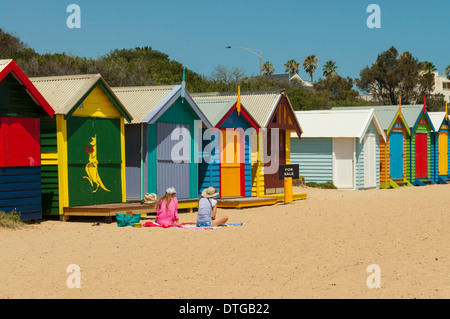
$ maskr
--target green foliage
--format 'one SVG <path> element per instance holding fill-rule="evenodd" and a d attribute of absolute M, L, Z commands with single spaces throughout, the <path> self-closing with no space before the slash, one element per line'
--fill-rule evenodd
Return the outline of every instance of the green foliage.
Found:
<path fill-rule="evenodd" d="M 308 182 L 307 181 L 306 186 L 311 187 L 325 189 L 337 189 L 337 188 L 331 181 L 329 182 L 324 183 Z"/>
<path fill-rule="evenodd" d="M 2 211 L 0 211 L 0 228 L 16 229 L 21 227 L 25 225 L 24 224 L 20 219 L 20 213 L 14 211 L 10 213 L 6 213 Z"/>
<path fill-rule="evenodd" d="M 365 92 L 370 93 L 381 105 L 393 105 L 398 104 L 401 97 L 402 104 L 417 104 L 422 103 L 426 94 L 428 109 L 431 111 L 439 107 L 442 102 L 441 96 L 437 95 L 432 96 L 434 84 L 434 76 L 432 72 L 436 70 L 435 66 L 430 62 L 419 62 L 410 52 L 406 52 L 399 54 L 395 47 L 392 47 L 378 55 L 377 60 L 373 63 L 371 67 L 367 66 L 360 73 L 360 79 L 356 81 L 357 86 Z"/>

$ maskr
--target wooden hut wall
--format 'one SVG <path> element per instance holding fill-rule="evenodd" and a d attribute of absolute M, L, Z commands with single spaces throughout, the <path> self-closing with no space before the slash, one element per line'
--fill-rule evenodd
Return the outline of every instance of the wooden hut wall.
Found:
<path fill-rule="evenodd" d="M 364 137 L 362 140 L 356 139 L 356 170 L 355 174 L 356 182 L 355 189 L 376 188 L 380 188 L 380 152 L 379 135 L 375 126 L 372 121 L 371 123 L 366 131 L 365 138 L 367 135 L 370 139 L 370 135 L 374 136 L 374 149 L 372 150 L 365 148 L 372 145 L 365 145 Z M 365 175 L 368 173 L 375 174 L 375 184 L 367 187 L 367 183 L 370 177 Z M 365 155 L 369 152 L 373 152 L 374 150 L 375 154 L 370 155 L 375 155 L 374 162 L 370 162 Z M 374 172 L 368 172 L 369 170 Z M 373 165 L 375 166 L 368 166 Z"/>
<path fill-rule="evenodd" d="M 10 73 L 0 81 L 0 211 L 8 212 L 18 211 L 22 220 L 37 219 L 42 218 L 41 189 L 40 132 L 40 117 L 45 117 L 46 113 L 41 108 L 30 96 L 23 85 Z"/>
<path fill-rule="evenodd" d="M 432 180 L 436 183 L 441 183 L 446 180 L 449 176 L 450 160 L 449 154 L 450 150 L 450 137 L 449 122 L 444 119 L 440 126 L 436 128 L 436 132 L 431 132 L 431 176 Z M 440 176 L 442 180 L 439 179 Z"/>
<path fill-rule="evenodd" d="M 187 102 L 183 103 L 181 98 L 178 98 L 174 104 L 153 124 L 148 124 L 147 132 L 148 146 L 148 155 L 147 188 L 146 193 L 155 193 L 159 196 L 163 195 L 168 187 L 175 187 L 178 198 L 198 198 L 198 165 L 196 157 L 198 156 L 198 146 L 194 138 L 197 128 L 194 121 L 200 119 Z M 184 126 L 189 128 L 190 136 L 190 141 L 184 141 L 190 144 L 190 156 L 189 163 L 174 163 L 167 159 L 163 158 L 166 154 L 161 154 L 161 144 L 159 145 L 164 136 L 158 136 L 158 126 L 162 127 L 165 124 L 172 124 L 173 127 L 180 126 Z M 180 174 L 186 177 L 181 178 Z M 158 148 L 160 153 L 158 154 Z"/>
<path fill-rule="evenodd" d="M 243 161 L 240 165 L 239 182 L 239 186 L 240 192 L 236 193 L 237 196 L 252 197 L 252 178 L 251 155 L 251 137 L 247 135 L 244 137 L 240 136 L 241 141 L 236 142 L 240 148 L 239 152 L 243 151 L 244 155 L 243 159 L 238 159 L 238 162 Z M 235 109 L 220 126 L 222 134 L 226 134 L 226 129 L 229 128 L 246 130 L 251 127 L 251 125 L 242 114 L 240 117 Z M 224 183 L 228 183 L 232 185 L 236 188 L 236 181 L 231 180 L 227 180 L 227 177 L 222 175 L 224 166 L 222 162 L 220 165 L 221 173 L 220 179 L 221 183 L 221 189 L 223 190 Z M 223 157 L 223 144 L 221 150 Z"/>
<path fill-rule="evenodd" d="M 427 116 L 422 112 L 415 128 L 411 134 L 412 136 L 410 140 L 409 146 L 410 156 L 409 155 L 410 163 L 410 167 L 409 171 L 411 184 L 412 183 L 429 180 L 431 179 L 431 135 L 432 129 Z M 423 154 L 418 148 L 418 146 L 423 146 Z M 423 159 L 426 155 L 426 160 L 420 161 L 421 157 Z M 417 176 L 417 172 L 418 173 L 423 176 Z M 417 178 L 420 181 L 416 181 Z"/>
<path fill-rule="evenodd" d="M 291 146 L 290 163 L 299 165 L 299 175 L 304 177 L 306 182 L 325 183 L 333 181 L 333 175 L 332 138 L 303 138 L 300 140 L 297 138 L 291 138 L 290 144 Z"/>
<path fill-rule="evenodd" d="M 409 177 L 407 173 L 407 167 L 409 152 L 407 152 L 409 141 L 409 134 L 401 117 L 397 115 L 397 117 L 387 137 L 387 142 L 385 143 L 380 135 L 380 188 L 390 188 L 391 175 L 395 179 L 399 179 L 392 170 L 391 162 L 397 160 L 397 158 L 401 157 L 402 165 L 402 182 L 409 182 Z M 399 145 L 397 140 L 401 134 L 402 143 Z M 393 133 L 395 137 L 392 137 Z"/>
<path fill-rule="evenodd" d="M 42 182 L 43 188 L 43 204 L 45 213 L 62 215 L 65 207 L 125 202 L 126 198 L 125 159 L 125 133 L 124 118 L 101 84 L 97 84 L 77 105 L 68 115 L 59 114 L 52 120 L 44 121 L 41 134 L 44 145 L 42 152 L 43 176 Z M 95 161 L 99 161 L 96 165 L 92 165 Z"/>

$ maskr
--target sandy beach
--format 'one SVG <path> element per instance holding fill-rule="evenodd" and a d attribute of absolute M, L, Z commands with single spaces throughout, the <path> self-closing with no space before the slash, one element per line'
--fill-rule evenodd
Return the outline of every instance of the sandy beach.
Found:
<path fill-rule="evenodd" d="M 17 230 L 0 230 L 0 298 L 80 298 L 133 298 L 188 298 L 206 299 L 261 298 L 450 298 L 450 223 L 448 203 L 450 185 L 433 185 L 424 187 L 409 187 L 400 189 L 356 191 L 326 190 L 297 187 L 294 192 L 308 192 L 308 198 L 291 204 L 244 209 L 220 209 L 217 215 L 228 215 L 230 223 L 244 223 L 244 225 L 208 230 L 145 228 L 118 228 L 115 223 L 107 224 L 100 218 L 100 226 L 93 226 L 94 221 L 74 218 L 70 222 L 46 221 Z M 68 277 L 67 268 L 71 263 L 81 267 L 81 288 L 69 289 L 66 283 Z M 380 266 L 381 288 L 369 288 L 367 267 L 373 264 Z M 197 214 L 181 213 L 180 222 L 195 222 Z M 154 220 L 154 215 L 142 218 L 142 223 Z"/>

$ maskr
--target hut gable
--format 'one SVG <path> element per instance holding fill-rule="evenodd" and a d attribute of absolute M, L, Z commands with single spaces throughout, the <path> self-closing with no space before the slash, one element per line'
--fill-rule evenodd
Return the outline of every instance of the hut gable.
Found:
<path fill-rule="evenodd" d="M 87 75 L 77 75 L 33 78 L 30 79 L 52 106 L 55 110 L 57 114 L 63 114 L 66 120 L 75 114 L 82 116 L 90 116 L 110 118 L 115 118 L 124 117 L 128 122 L 132 122 L 132 117 L 128 111 L 114 93 L 100 74 L 89 74 Z"/>
<path fill-rule="evenodd" d="M 17 115 L 28 117 L 29 116 L 35 117 L 41 114 L 46 114 L 50 116 L 53 116 L 55 112 L 48 102 L 19 67 L 14 60 L 0 60 L 0 115 L 4 116 Z M 36 110 L 36 106 L 40 106 L 41 110 Z"/>

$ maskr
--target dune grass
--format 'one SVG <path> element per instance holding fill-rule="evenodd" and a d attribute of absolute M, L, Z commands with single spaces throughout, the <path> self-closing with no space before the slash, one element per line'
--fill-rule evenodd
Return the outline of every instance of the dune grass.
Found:
<path fill-rule="evenodd" d="M 20 219 L 20 213 L 16 211 L 10 212 L 12 213 L 8 213 L 1 211 L 0 212 L 0 229 L 2 228 L 13 229 L 17 229 L 24 226 L 25 225 Z"/>

